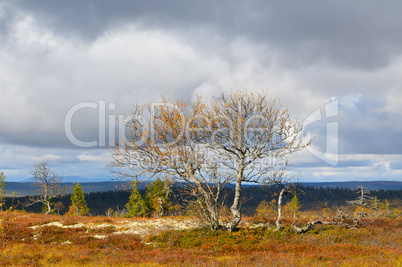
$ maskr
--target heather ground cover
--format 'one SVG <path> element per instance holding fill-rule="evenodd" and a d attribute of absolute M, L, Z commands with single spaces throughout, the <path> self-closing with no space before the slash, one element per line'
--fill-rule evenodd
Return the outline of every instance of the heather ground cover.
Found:
<path fill-rule="evenodd" d="M 1 212 L 0 217 L 2 221 L 0 248 L 1 252 L 0 260 L 2 266 L 41 266 L 45 265 L 64 266 L 78 265 L 89 266 L 138 266 L 248 266 L 334 266 L 402 266 L 402 219 L 375 219 L 365 221 L 365 225 L 355 230 L 332 225 L 328 226 L 318 226 L 308 233 L 296 234 L 289 225 L 292 221 L 285 221 L 285 228 L 279 232 L 273 232 L 271 226 L 274 219 L 256 223 L 253 218 L 245 218 L 239 229 L 232 233 L 221 230 L 215 231 L 200 227 L 194 219 L 189 217 L 133 218 L 66 216 L 45 215 L 20 212 Z M 301 219 L 300 225 L 307 223 L 307 219 Z"/>

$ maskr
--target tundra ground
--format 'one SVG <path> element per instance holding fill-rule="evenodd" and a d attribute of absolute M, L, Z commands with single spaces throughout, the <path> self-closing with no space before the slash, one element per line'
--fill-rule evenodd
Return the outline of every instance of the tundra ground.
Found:
<path fill-rule="evenodd" d="M 2 266 L 121 266 L 139 265 L 146 266 L 302 266 L 402 266 L 402 219 L 377 219 L 365 222 L 366 225 L 355 230 L 334 226 L 318 226 L 308 233 L 296 234 L 289 226 L 279 232 L 275 232 L 268 226 L 273 225 L 274 218 L 258 223 L 251 218 L 245 218 L 237 231 L 230 233 L 222 230 L 214 232 L 200 227 L 192 217 L 170 217 L 146 219 L 138 218 L 89 217 L 44 215 L 21 212 L 1 212 L 0 262 Z M 292 221 L 284 221 L 284 225 L 290 225 Z M 301 220 L 300 226 L 308 222 Z"/>

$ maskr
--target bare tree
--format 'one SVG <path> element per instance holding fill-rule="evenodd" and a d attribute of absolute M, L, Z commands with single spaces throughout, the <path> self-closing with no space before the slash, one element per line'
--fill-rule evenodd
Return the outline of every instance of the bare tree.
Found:
<path fill-rule="evenodd" d="M 283 187 L 285 188 L 282 188 L 279 194 L 277 203 L 278 211 L 278 216 L 276 222 L 276 227 L 275 231 L 278 231 L 282 229 L 282 223 L 281 225 L 282 215 L 282 203 L 283 195 L 288 193 L 289 188 L 287 187 Z"/>
<path fill-rule="evenodd" d="M 54 204 L 54 208 L 57 212 L 58 215 L 60 215 L 60 211 L 64 210 L 65 208 L 64 204 L 60 201 Z"/>
<path fill-rule="evenodd" d="M 30 199 L 30 203 L 27 205 L 31 205 L 35 203 L 43 203 L 43 209 L 46 215 L 52 213 L 52 199 L 56 197 L 64 195 L 67 191 L 67 188 L 62 188 L 61 184 L 63 177 L 58 175 L 51 169 L 47 165 L 47 161 L 43 161 L 38 163 L 34 163 L 34 168 L 31 173 L 31 177 L 33 181 L 33 186 L 37 187 L 36 191 L 39 195 Z"/>
<path fill-rule="evenodd" d="M 211 111 L 209 115 L 213 120 L 212 127 L 215 131 L 214 140 L 210 145 L 218 154 L 223 166 L 230 171 L 234 178 L 231 182 L 235 182 L 235 197 L 230 209 L 233 219 L 225 226 L 229 231 L 233 230 L 241 220 L 241 187 L 243 182 L 249 182 L 267 184 L 281 184 L 286 181 L 286 168 L 289 163 L 286 156 L 300 150 L 308 145 L 309 141 L 300 139 L 299 134 L 302 130 L 301 123 L 290 116 L 289 112 L 280 103 L 278 99 L 269 99 L 263 94 L 257 94 L 238 92 L 228 95 L 222 94 L 220 101 L 214 101 L 211 105 Z M 208 108 L 204 112 L 208 114 Z"/>
<path fill-rule="evenodd" d="M 338 209 L 337 215 L 333 217 L 331 221 L 324 221 L 318 220 L 310 222 L 304 227 L 297 227 L 296 225 L 292 226 L 297 233 L 305 233 L 313 229 L 315 225 L 319 224 L 326 225 L 337 225 L 346 228 L 353 229 L 357 229 L 358 226 L 363 226 L 366 224 L 360 219 L 364 217 L 369 217 L 369 213 L 366 213 L 364 209 L 369 207 L 372 203 L 374 206 L 374 210 L 377 211 L 378 207 L 378 199 L 368 196 L 369 192 L 362 185 L 358 187 L 361 189 L 356 192 L 360 196 L 356 199 L 351 201 L 347 201 L 348 204 L 358 206 L 358 212 L 353 215 L 344 214 L 342 210 Z M 353 222 L 353 224 L 343 221 L 346 219 Z"/>
<path fill-rule="evenodd" d="M 281 225 L 282 217 L 282 206 L 283 196 L 289 194 L 294 194 L 295 196 L 297 189 L 298 191 L 298 184 L 297 183 L 293 184 L 285 184 L 279 193 L 277 203 L 277 214 L 276 227 L 275 231 L 280 231 L 282 228 L 282 223 Z M 295 220 L 294 223 L 297 221 L 297 217 L 294 215 Z"/>
<path fill-rule="evenodd" d="M 371 203 L 370 202 L 371 198 L 372 199 L 374 198 L 366 195 L 370 193 L 371 192 L 365 189 L 364 188 L 362 184 L 359 188 L 360 188 L 360 190 L 356 192 L 359 194 L 359 197 L 356 199 L 352 201 L 347 201 L 348 204 L 355 205 L 359 207 L 359 210 L 357 214 L 357 218 L 367 217 L 368 215 L 364 210 L 364 208 L 369 207 Z"/>
<path fill-rule="evenodd" d="M 365 225 L 361 218 L 370 216 L 363 210 L 370 205 L 370 200 L 373 199 L 375 200 L 375 206 L 377 209 L 378 203 L 378 199 L 368 196 L 369 191 L 363 188 L 363 186 L 359 186 L 360 190 L 358 191 L 359 197 L 355 200 L 351 201 L 347 201 L 348 204 L 355 205 L 359 208 L 357 214 L 353 215 L 344 214 L 344 212 L 340 209 L 338 209 L 337 214 L 332 217 L 332 221 L 326 221 L 318 220 L 309 222 L 305 227 L 299 227 L 293 224 L 293 228 L 298 234 L 305 233 L 313 229 L 315 225 L 319 224 L 324 225 L 337 225 L 342 227 L 356 230 L 358 226 Z M 281 229 L 280 220 L 280 215 L 278 215 L 277 227 L 276 231 Z M 286 186 L 281 192 L 279 198 L 280 199 L 282 198 L 281 194 L 287 192 L 288 192 Z M 346 219 L 353 222 L 353 224 L 344 221 Z M 280 214 L 280 209 L 278 204 L 278 214 Z"/>
<path fill-rule="evenodd" d="M 129 131 L 129 135 L 126 139 L 121 138 L 115 145 L 112 151 L 111 172 L 117 178 L 128 178 L 135 179 L 139 177 L 150 176 L 150 178 L 159 175 L 163 178 L 169 177 L 174 182 L 181 181 L 186 191 L 191 193 L 195 197 L 209 224 L 212 229 L 220 229 L 219 216 L 221 189 L 230 182 L 230 178 L 219 167 L 219 163 L 211 157 L 213 151 L 198 141 L 209 137 L 210 133 L 196 130 L 207 126 L 207 121 L 200 117 L 201 111 L 206 105 L 199 100 L 191 104 L 162 98 L 160 103 L 135 107 L 129 116 L 126 126 Z M 147 114 L 150 114 L 150 126 L 146 120 Z"/>
<path fill-rule="evenodd" d="M 270 184 L 281 184 L 285 178 L 285 170 L 288 164 L 286 156 L 307 146 L 309 142 L 300 141 L 299 134 L 302 129 L 301 124 L 290 116 L 288 110 L 284 108 L 277 99 L 268 99 L 264 93 L 256 94 L 241 91 L 205 101 L 200 96 L 190 104 L 162 98 L 162 102 L 135 107 L 126 121 L 129 137 L 118 141 L 112 152 L 113 158 L 110 165 L 112 173 L 120 177 L 131 177 L 164 175 L 177 181 L 183 181 L 190 187 L 200 206 L 207 216 L 212 229 L 220 228 L 219 211 L 222 201 L 222 192 L 226 185 L 234 182 L 234 198 L 230 209 L 233 219 L 223 226 L 231 232 L 241 220 L 240 210 L 242 201 L 241 190 L 243 182 Z"/>

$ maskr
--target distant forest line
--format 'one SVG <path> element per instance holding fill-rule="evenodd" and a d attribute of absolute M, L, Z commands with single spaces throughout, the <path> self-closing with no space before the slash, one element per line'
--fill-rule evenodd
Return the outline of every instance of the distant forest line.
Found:
<path fill-rule="evenodd" d="M 342 188 L 336 187 L 336 188 L 312 186 L 300 186 L 298 196 L 301 206 L 300 210 L 314 210 L 326 207 L 344 206 L 348 200 L 356 200 L 358 189 Z M 127 184 L 120 187 L 116 186 L 116 190 L 112 191 L 94 192 L 84 194 L 91 215 L 105 215 L 107 210 L 112 209 L 115 211 L 124 209 L 131 193 Z M 245 201 L 242 205 L 242 210 L 245 215 L 254 215 L 256 209 L 262 201 L 270 201 L 277 198 L 277 194 L 280 190 L 276 187 L 250 186 L 245 186 L 242 190 Z M 29 212 L 41 213 L 42 204 L 38 203 L 24 208 L 24 204 L 29 200 L 29 196 L 15 196 L 5 198 L 5 206 L 9 208 L 14 206 L 17 209 L 23 209 Z M 371 190 L 370 196 L 376 196 L 380 200 L 388 200 L 391 206 L 396 206 L 401 205 L 402 199 L 402 189 L 392 190 L 379 189 L 381 190 Z M 71 195 L 67 195 L 63 197 L 53 199 L 53 203 L 61 202 L 65 208 L 59 211 L 60 215 L 65 214 L 71 204 Z M 178 187 L 173 187 L 171 201 L 173 205 L 179 204 L 183 205 L 183 197 Z M 139 191 L 143 196 L 145 193 L 145 188 L 146 184 L 142 183 L 139 187 Z M 229 187 L 227 200 L 233 199 L 233 192 Z M 288 194 L 285 198 L 286 204 L 293 196 Z M 83 183 L 83 188 L 88 184 Z M 121 184 L 123 182 L 113 182 Z M 99 183 L 93 183 L 94 186 Z M 108 186 L 112 185 L 109 182 Z M 225 202 L 230 204 L 230 201 Z"/>
<path fill-rule="evenodd" d="M 396 181 L 351 181 L 349 182 L 316 182 L 318 183 L 305 182 L 299 184 L 306 187 L 313 187 L 317 188 L 321 187 L 328 188 L 336 188 L 355 189 L 359 186 L 363 185 L 367 190 L 402 190 L 402 182 Z M 121 181 L 88 182 L 80 183 L 80 184 L 84 193 L 104 192 L 111 191 L 119 191 L 131 188 L 130 187 L 130 183 L 123 180 Z M 15 195 L 16 196 L 30 196 L 36 194 L 34 186 L 28 182 L 6 182 L 6 195 L 9 196 Z M 147 182 L 138 182 L 138 190 L 146 189 L 146 185 L 153 181 L 149 181 Z M 62 185 L 67 187 L 70 193 L 75 184 L 75 183 L 67 182 L 69 183 L 62 183 Z M 251 185 L 244 184 L 245 189 Z"/>

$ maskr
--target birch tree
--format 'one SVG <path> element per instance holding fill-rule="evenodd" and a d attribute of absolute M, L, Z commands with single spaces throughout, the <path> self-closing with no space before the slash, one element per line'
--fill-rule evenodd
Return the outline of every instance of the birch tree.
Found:
<path fill-rule="evenodd" d="M 111 172 L 117 176 L 133 178 L 160 175 L 184 183 L 190 190 L 208 219 L 211 229 L 217 229 L 223 227 L 232 232 L 241 220 L 240 210 L 242 201 L 241 189 L 244 182 L 264 184 L 279 184 L 283 182 L 288 164 L 287 156 L 304 148 L 309 143 L 298 138 L 302 128 L 300 121 L 291 117 L 287 109 L 282 106 L 278 99 L 269 99 L 264 92 L 256 94 L 241 91 L 229 94 L 223 93 L 220 97 L 206 100 L 199 96 L 191 103 L 163 98 L 161 102 L 135 106 L 124 122 L 129 136 L 119 139 L 112 151 Z M 234 184 L 234 197 L 230 210 L 233 218 L 225 225 L 220 224 L 219 213 L 226 187 L 229 183 Z"/>
<path fill-rule="evenodd" d="M 50 214 L 52 211 L 52 199 L 56 197 L 64 195 L 66 192 L 66 188 L 61 187 L 61 183 L 64 177 L 56 174 L 52 169 L 48 167 L 46 160 L 38 163 L 34 163 L 34 168 L 31 173 L 31 177 L 33 181 L 33 186 L 36 187 L 36 191 L 38 194 L 38 196 L 30 199 L 30 203 L 27 205 L 31 205 L 38 202 L 43 203 L 43 210 L 45 214 Z"/>

